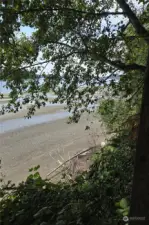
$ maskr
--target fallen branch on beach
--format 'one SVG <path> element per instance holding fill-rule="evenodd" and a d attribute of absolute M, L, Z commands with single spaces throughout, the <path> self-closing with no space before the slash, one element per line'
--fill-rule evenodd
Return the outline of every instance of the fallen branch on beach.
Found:
<path fill-rule="evenodd" d="M 48 179 L 50 180 L 61 173 L 61 171 L 60 171 L 53 175 L 51 175 L 59 169 L 60 168 L 65 166 L 63 165 L 67 165 L 65 164 L 69 162 L 72 160 L 77 157 L 82 155 L 87 152 L 98 149 L 104 146 L 102 146 L 103 143 L 106 144 L 103 142 L 98 146 L 91 147 L 80 152 L 76 154 L 72 157 L 67 160 L 63 163 L 59 165 L 59 166 L 49 173 L 48 172 L 47 177 L 52 176 Z"/>

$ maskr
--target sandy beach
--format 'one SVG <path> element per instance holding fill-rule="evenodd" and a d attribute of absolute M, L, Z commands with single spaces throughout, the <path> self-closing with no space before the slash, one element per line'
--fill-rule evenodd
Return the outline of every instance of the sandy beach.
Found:
<path fill-rule="evenodd" d="M 2 161 L 2 172 L 5 176 L 5 180 L 11 180 L 17 183 L 25 179 L 29 173 L 28 174 L 28 169 L 39 164 L 41 167 L 39 171 L 45 178 L 47 174 L 55 168 L 62 162 L 66 160 L 82 150 L 98 144 L 105 139 L 105 137 L 99 121 L 92 116 L 84 115 L 78 124 L 67 124 L 67 118 L 32 126 L 24 128 L 1 134 L 0 135 L 0 157 Z M 63 106 L 53 106 L 49 107 L 43 108 L 36 112 L 36 115 L 44 114 L 44 115 L 52 113 L 52 114 L 63 109 Z M 22 111 L 16 114 L 11 114 L 5 115 L 0 117 L 0 121 L 11 120 L 11 119 L 20 118 L 24 116 L 26 112 Z M 90 126 L 90 130 L 85 130 L 86 125 Z"/>

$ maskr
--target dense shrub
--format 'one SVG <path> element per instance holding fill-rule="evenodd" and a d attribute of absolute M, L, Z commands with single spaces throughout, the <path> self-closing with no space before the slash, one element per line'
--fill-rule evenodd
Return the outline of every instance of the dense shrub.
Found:
<path fill-rule="evenodd" d="M 129 118 L 133 116 L 132 115 L 138 114 L 139 112 L 139 108 L 136 104 L 136 106 L 131 106 L 131 104 L 125 100 L 121 99 L 113 100 L 115 99 L 108 99 L 100 102 L 100 105 L 98 109 L 98 113 L 100 114 L 102 119 L 105 123 L 107 127 L 107 129 L 111 132 L 119 132 L 121 129 L 122 131 L 124 130 L 124 126 Z M 130 127 L 129 128 L 130 130 Z"/>

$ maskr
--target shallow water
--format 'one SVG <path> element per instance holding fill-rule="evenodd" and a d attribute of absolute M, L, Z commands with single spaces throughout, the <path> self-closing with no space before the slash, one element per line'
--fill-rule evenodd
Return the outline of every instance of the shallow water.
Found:
<path fill-rule="evenodd" d="M 30 119 L 22 118 L 18 118 L 0 122 L 0 133 L 4 133 L 15 130 L 30 126 L 37 125 L 37 124 L 41 124 L 54 121 L 56 120 L 65 118 L 69 116 L 70 114 L 70 113 L 63 111 L 62 111 L 58 113 L 42 115 L 34 116 Z"/>
<path fill-rule="evenodd" d="M 58 120 L 58 119 L 62 119 L 67 117 L 71 115 L 70 113 L 65 111 L 62 109 L 61 111 L 60 109 L 58 113 L 46 114 L 35 116 L 31 116 L 33 117 L 29 119 L 22 117 L 24 118 L 20 118 L 12 119 L 0 122 L 0 133 L 4 133 L 15 130 L 39 124 L 41 124 Z M 46 106 L 52 106 L 50 107 L 57 105 L 67 105 L 65 104 L 55 104 L 47 103 Z M 89 105 L 88 108 L 90 108 L 94 105 Z M 96 107 L 99 105 L 97 104 L 93 106 Z"/>

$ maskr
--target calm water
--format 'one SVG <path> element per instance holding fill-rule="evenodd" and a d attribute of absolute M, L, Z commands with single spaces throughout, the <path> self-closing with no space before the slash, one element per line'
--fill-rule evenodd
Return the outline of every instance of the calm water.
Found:
<path fill-rule="evenodd" d="M 44 115 L 34 116 L 30 119 L 20 118 L 17 119 L 13 119 L 5 121 L 0 122 L 0 133 L 6 133 L 6 132 L 15 130 L 20 129 L 26 127 L 32 126 L 34 125 L 46 123 L 58 120 L 58 119 L 62 119 L 67 117 L 71 114 L 70 113 L 62 111 L 58 112 L 60 113 L 48 114 Z"/>

